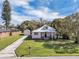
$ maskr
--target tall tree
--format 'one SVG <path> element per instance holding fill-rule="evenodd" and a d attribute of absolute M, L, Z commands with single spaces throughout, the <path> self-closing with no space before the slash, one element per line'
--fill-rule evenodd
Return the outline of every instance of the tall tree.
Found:
<path fill-rule="evenodd" d="M 3 6 L 2 15 L 2 19 L 3 19 L 5 23 L 6 29 L 8 29 L 11 19 L 11 11 L 10 4 L 8 0 L 6 0 L 3 2 Z"/>

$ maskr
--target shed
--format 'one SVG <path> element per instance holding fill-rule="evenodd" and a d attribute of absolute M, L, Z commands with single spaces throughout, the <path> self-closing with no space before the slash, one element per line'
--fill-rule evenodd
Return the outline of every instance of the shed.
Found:
<path fill-rule="evenodd" d="M 30 31 L 31 30 L 28 29 L 24 30 L 24 35 L 28 35 L 29 37 L 30 33 Z"/>

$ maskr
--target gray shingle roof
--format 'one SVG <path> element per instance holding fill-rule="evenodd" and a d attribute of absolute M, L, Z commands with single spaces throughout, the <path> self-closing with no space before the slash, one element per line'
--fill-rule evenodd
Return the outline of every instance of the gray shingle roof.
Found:
<path fill-rule="evenodd" d="M 42 26 L 42 27 L 37 29 L 31 32 L 56 32 L 56 30 L 54 28 L 47 25 L 46 25 Z"/>

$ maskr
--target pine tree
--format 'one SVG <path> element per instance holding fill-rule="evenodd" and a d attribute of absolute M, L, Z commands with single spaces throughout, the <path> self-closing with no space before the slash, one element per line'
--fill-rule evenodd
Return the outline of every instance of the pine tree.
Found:
<path fill-rule="evenodd" d="M 6 0 L 3 2 L 3 6 L 2 15 L 2 19 L 4 20 L 6 28 L 6 31 L 8 29 L 11 19 L 11 11 L 10 4 L 8 0 Z"/>

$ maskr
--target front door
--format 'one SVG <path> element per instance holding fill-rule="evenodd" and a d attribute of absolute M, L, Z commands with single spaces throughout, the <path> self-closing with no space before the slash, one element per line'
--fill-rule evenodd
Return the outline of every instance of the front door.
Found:
<path fill-rule="evenodd" d="M 45 31 L 45 39 L 47 37 L 47 33 Z"/>

